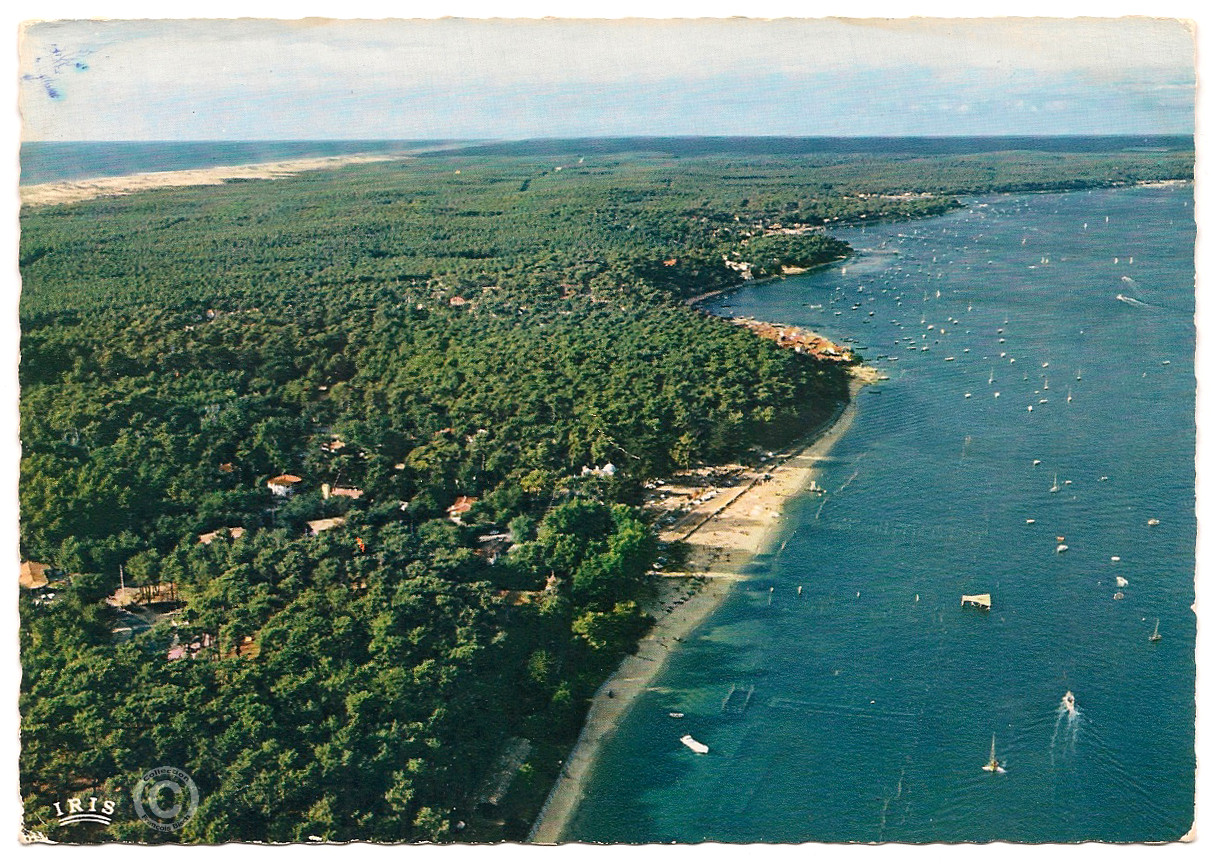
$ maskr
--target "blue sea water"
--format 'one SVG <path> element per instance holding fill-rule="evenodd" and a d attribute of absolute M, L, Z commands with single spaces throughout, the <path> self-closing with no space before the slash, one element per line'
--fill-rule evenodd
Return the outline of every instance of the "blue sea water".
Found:
<path fill-rule="evenodd" d="M 980 841 L 1174 840 L 1192 827 L 1194 791 L 1194 244 L 1192 188 L 1183 186 L 986 197 L 941 218 L 872 225 L 845 235 L 860 253 L 842 266 L 745 289 L 715 303 L 715 312 L 811 326 L 837 339 L 855 339 L 863 356 L 891 378 L 860 393 L 855 423 L 822 467 L 826 496 L 805 498 L 787 508 L 782 542 L 678 650 L 605 747 L 565 839 L 613 842 Z M 959 607 L 962 593 L 991 593 L 991 612 Z M 733 687 L 754 693 L 745 710 L 724 710 Z M 712 749 L 699 757 L 677 742 L 687 731 Z M 983 772 L 993 734 L 1004 774 Z M 1076 696 L 1075 718 L 1059 707 L 1068 690 Z"/>
<path fill-rule="evenodd" d="M 21 185 L 128 175 L 139 173 L 191 169 L 365 153 L 404 153 L 442 142 L 398 141 L 205 141 L 121 142 L 86 141 L 82 142 L 25 142 L 20 146 Z"/>

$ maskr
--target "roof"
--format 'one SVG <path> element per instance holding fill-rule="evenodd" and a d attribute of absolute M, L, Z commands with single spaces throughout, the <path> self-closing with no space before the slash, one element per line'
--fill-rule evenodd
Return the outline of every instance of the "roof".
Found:
<path fill-rule="evenodd" d="M 290 474 L 283 474 L 272 478 L 267 481 L 267 485 L 289 486 L 302 481 L 301 477 Z"/>
<path fill-rule="evenodd" d="M 225 536 L 235 540 L 244 535 L 245 529 L 241 527 L 232 527 L 228 528 L 222 528 L 211 532 L 200 534 L 198 538 L 198 542 L 204 545 L 208 545 L 216 539 Z"/>
<path fill-rule="evenodd" d="M 458 496 L 454 503 L 446 509 L 448 514 L 457 515 L 468 512 L 479 499 L 477 497 L 463 496 Z"/>
<path fill-rule="evenodd" d="M 318 534 L 324 531 L 343 525 L 346 520 L 342 517 L 333 517 L 324 519 L 312 520 L 307 522 L 308 527 L 313 534 Z"/>
<path fill-rule="evenodd" d="M 335 487 L 331 489 L 331 495 L 348 497 L 354 499 L 359 499 L 364 495 L 364 491 L 358 488 L 350 487 Z"/>
<path fill-rule="evenodd" d="M 21 562 L 20 568 L 19 581 L 20 586 L 31 590 L 44 587 L 49 583 L 45 573 L 53 568 L 47 564 L 31 561 Z"/>

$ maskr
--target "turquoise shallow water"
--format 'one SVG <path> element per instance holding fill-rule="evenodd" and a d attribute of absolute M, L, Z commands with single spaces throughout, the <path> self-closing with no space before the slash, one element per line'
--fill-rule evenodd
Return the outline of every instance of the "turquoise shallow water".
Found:
<path fill-rule="evenodd" d="M 862 254 L 844 266 L 746 289 L 717 302 L 714 311 L 811 326 L 835 338 L 854 338 L 864 356 L 891 378 L 861 393 L 856 421 L 823 468 L 822 484 L 829 492 L 788 507 L 782 541 L 677 653 L 605 747 L 567 838 L 604 842 L 982 841 L 1173 840 L 1191 827 L 1194 790 L 1194 210 L 1190 186 L 984 198 L 942 218 L 871 226 L 846 236 Z M 961 593 L 991 592 L 991 612 L 960 608 Z M 1005 774 L 982 772 L 994 732 Z M 687 731 L 712 748 L 699 757 L 677 742 Z M 1057 710 L 1066 690 L 1076 694 L 1077 717 Z M 1163 639 L 1149 642 L 1157 618 Z"/>

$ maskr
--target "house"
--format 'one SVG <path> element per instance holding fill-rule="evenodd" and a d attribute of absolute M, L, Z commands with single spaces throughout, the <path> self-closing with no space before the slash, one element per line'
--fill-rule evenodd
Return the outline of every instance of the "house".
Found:
<path fill-rule="evenodd" d="M 267 485 L 272 493 L 277 496 L 283 497 L 288 496 L 294 492 L 297 485 L 302 482 L 302 478 L 298 476 L 290 474 L 281 474 L 268 480 Z"/>
<path fill-rule="evenodd" d="M 479 536 L 475 541 L 476 545 L 475 554 L 484 559 L 491 565 L 496 563 L 498 559 L 512 547 L 513 543 L 511 534 L 506 531 L 496 531 Z"/>
<path fill-rule="evenodd" d="M 119 609 L 134 605 L 145 606 L 152 604 L 173 604 L 181 602 L 174 582 L 170 581 L 148 585 L 119 588 L 106 598 L 105 602 L 111 606 Z"/>
<path fill-rule="evenodd" d="M 246 533 L 244 527 L 229 527 L 198 535 L 198 542 L 203 545 L 208 545 L 220 537 L 228 537 L 231 539 L 237 539 L 241 537 Z"/>
<path fill-rule="evenodd" d="M 336 453 L 345 448 L 347 444 L 337 436 L 333 436 L 331 440 L 320 444 L 321 451 L 330 454 Z"/>
<path fill-rule="evenodd" d="M 599 467 L 582 466 L 581 476 L 613 477 L 617 470 L 616 466 L 609 462 L 604 465 Z"/>
<path fill-rule="evenodd" d="M 219 465 L 218 470 L 222 473 L 229 474 L 235 472 L 235 467 L 233 463 L 227 462 Z"/>
<path fill-rule="evenodd" d="M 346 497 L 356 500 L 361 498 L 364 494 L 363 490 L 353 487 L 331 487 L 328 483 L 321 484 L 322 497 L 326 500 L 333 496 Z"/>
<path fill-rule="evenodd" d="M 209 633 L 205 633 L 187 645 L 179 642 L 179 638 L 174 636 L 174 644 L 169 648 L 165 657 L 169 660 L 194 659 L 203 651 L 217 645 L 217 639 Z"/>
<path fill-rule="evenodd" d="M 457 524 L 462 524 L 462 516 L 469 512 L 479 499 L 477 497 L 463 496 L 459 496 L 455 501 L 446 511 L 450 520 Z"/>
<path fill-rule="evenodd" d="M 454 296 L 449 299 L 449 305 L 458 308 L 467 305 L 469 301 L 465 298 L 461 296 Z"/>
<path fill-rule="evenodd" d="M 31 591 L 44 588 L 49 584 L 48 573 L 53 570 L 52 565 L 30 561 L 20 563 L 19 583 L 20 587 Z"/>
<path fill-rule="evenodd" d="M 331 529 L 343 525 L 346 520 L 342 517 L 333 517 L 324 519 L 312 520 L 307 522 L 310 533 L 314 536 Z"/>

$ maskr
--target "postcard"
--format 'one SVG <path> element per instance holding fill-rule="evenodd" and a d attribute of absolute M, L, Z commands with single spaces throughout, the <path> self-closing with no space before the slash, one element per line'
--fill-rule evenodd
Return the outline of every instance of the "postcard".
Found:
<path fill-rule="evenodd" d="M 21 840 L 37 844 L 532 844 L 1163 843 L 1192 838 L 1195 797 L 1195 37 L 1192 23 L 1171 18 L 83 18 L 28 21 L 20 27 L 19 464 L 19 663 Z"/>

